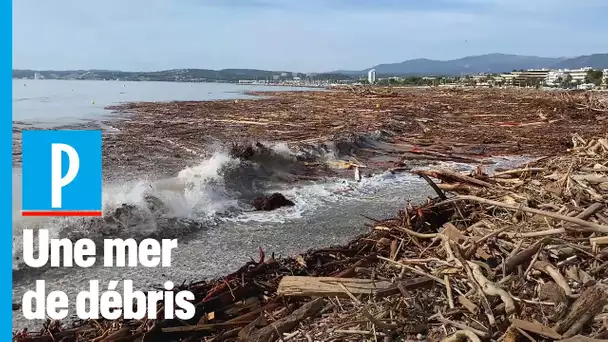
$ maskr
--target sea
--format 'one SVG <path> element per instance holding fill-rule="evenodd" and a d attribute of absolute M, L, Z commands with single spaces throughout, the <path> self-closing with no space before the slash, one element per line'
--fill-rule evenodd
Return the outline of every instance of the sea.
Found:
<path fill-rule="evenodd" d="M 90 280 L 99 280 L 102 288 L 112 280 L 131 279 L 137 289 L 148 291 L 161 286 L 167 281 L 177 283 L 215 278 L 233 272 L 252 258 L 257 259 L 260 247 L 268 255 L 295 256 L 310 249 L 346 243 L 354 237 L 369 230 L 370 218 L 383 219 L 392 217 L 409 202 L 422 201 L 433 192 L 423 180 L 406 173 L 399 174 L 381 173 L 356 181 L 354 176 L 328 181 L 311 181 L 295 184 L 266 184 L 267 191 L 279 191 L 296 204 L 292 207 L 286 207 L 270 212 L 254 212 L 242 198 L 242 193 L 234 186 L 230 171 L 242 167 L 225 152 L 217 151 L 205 159 L 191 161 L 194 166 L 186 168 L 167 178 L 155 179 L 143 173 L 137 180 L 123 178 L 120 173 L 109 170 L 111 180 L 104 183 L 104 212 L 112 212 L 126 205 L 138 209 L 133 211 L 130 224 L 120 228 L 120 237 L 175 238 L 179 246 L 173 250 L 171 267 L 146 268 L 142 267 L 108 268 L 98 261 L 95 266 L 88 268 L 30 268 L 22 262 L 22 229 L 48 229 L 52 237 L 86 237 L 99 241 L 117 230 L 96 219 L 68 218 L 25 218 L 20 216 L 21 200 L 21 165 L 17 157 L 13 169 L 13 303 L 20 303 L 24 292 L 35 289 L 37 279 L 46 280 L 47 292 L 61 290 L 69 295 L 71 318 L 75 318 L 73 304 L 78 293 L 89 288 Z M 137 101 L 159 101 L 242 99 L 249 98 L 245 91 L 278 91 L 289 90 L 306 91 L 308 89 L 211 83 L 34 80 L 13 80 L 13 114 L 14 140 L 20 139 L 20 129 L 99 128 L 106 134 L 121 134 L 113 123 L 124 118 L 103 108 L 109 105 Z M 13 312 L 13 329 L 38 329 L 42 322 L 26 320 L 19 309 Z M 279 144 L 274 147 L 276 154 L 287 158 L 297 152 Z M 149 205 L 151 196 L 156 204 L 152 210 Z"/>

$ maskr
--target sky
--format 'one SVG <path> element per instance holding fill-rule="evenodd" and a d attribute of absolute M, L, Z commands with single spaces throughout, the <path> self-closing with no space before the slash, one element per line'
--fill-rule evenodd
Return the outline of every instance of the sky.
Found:
<path fill-rule="evenodd" d="M 445 60 L 488 53 L 504 53 L 553 57 L 565 57 L 608 52 L 608 0 L 52 0 L 13 0 L 13 68 L 18 69 L 56 70 L 99 69 L 134 71 L 147 71 L 186 68 L 217 69 L 244 68 L 304 72 L 326 72 L 336 70 L 361 70 L 379 64 L 422 58 Z"/>

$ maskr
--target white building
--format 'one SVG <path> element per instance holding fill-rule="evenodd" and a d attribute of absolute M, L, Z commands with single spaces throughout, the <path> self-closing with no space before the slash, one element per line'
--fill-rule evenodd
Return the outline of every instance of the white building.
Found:
<path fill-rule="evenodd" d="M 562 81 L 566 79 L 566 73 L 562 70 L 556 70 L 554 71 L 550 71 L 545 78 L 545 84 L 549 86 L 559 86 L 561 82 Z"/>
<path fill-rule="evenodd" d="M 38 80 L 43 78 L 40 73 L 36 72 L 34 74 L 34 79 Z"/>
<path fill-rule="evenodd" d="M 368 81 L 370 84 L 374 84 L 376 81 L 377 80 L 376 75 L 376 70 L 374 69 L 370 69 L 368 73 Z"/>
<path fill-rule="evenodd" d="M 545 79 L 545 83 L 550 86 L 554 86 L 559 85 L 559 80 L 566 80 L 569 75 L 571 78 L 571 83 L 577 83 L 581 84 L 585 83 L 588 71 L 592 70 L 591 66 L 578 69 L 565 69 L 553 70 L 548 73 Z"/>
<path fill-rule="evenodd" d="M 577 83 L 575 82 L 579 81 L 584 84 L 588 71 L 589 71 L 593 69 L 590 67 L 584 67 L 586 68 L 576 69 L 569 69 L 565 70 L 572 78 L 572 82 Z"/>

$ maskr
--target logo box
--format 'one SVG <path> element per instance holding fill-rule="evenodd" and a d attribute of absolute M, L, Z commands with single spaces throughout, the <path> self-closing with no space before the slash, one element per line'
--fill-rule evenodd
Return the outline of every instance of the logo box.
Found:
<path fill-rule="evenodd" d="M 27 130 L 22 132 L 22 216 L 101 216 L 102 210 L 102 134 L 100 130 Z"/>

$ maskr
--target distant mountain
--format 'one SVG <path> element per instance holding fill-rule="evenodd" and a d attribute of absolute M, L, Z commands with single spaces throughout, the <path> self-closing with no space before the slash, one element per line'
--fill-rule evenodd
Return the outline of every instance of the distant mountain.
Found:
<path fill-rule="evenodd" d="M 581 68 L 586 67 L 591 67 L 595 69 L 608 69 L 608 53 L 604 54 L 598 54 L 588 55 L 565 59 L 551 66 L 552 69 Z"/>
<path fill-rule="evenodd" d="M 541 68 L 560 69 L 590 67 L 597 69 L 608 69 L 608 54 L 597 54 L 568 58 L 552 58 L 503 54 L 496 53 L 476 56 L 471 56 L 453 60 L 442 61 L 427 59 L 415 59 L 397 63 L 381 64 L 373 67 L 379 76 L 456 76 L 465 74 L 509 72 L 513 70 Z M 35 72 L 46 79 L 114 80 L 119 79 L 123 81 L 164 81 L 187 82 L 237 82 L 241 80 L 258 80 L 289 79 L 297 74 L 291 72 L 250 69 L 226 69 L 220 70 L 198 69 L 178 69 L 148 72 L 133 72 L 110 70 L 71 70 L 65 71 L 43 70 L 21 70 L 13 69 L 13 78 L 34 78 Z M 355 78 L 366 74 L 369 69 L 357 71 L 348 71 L 344 70 L 327 73 L 319 73 L 314 75 L 314 80 L 338 80 L 346 78 Z M 304 76 L 301 72 L 297 75 Z"/>
<path fill-rule="evenodd" d="M 442 61 L 427 59 L 415 59 L 397 63 L 381 64 L 373 67 L 378 75 L 409 76 L 437 75 L 454 76 L 465 74 L 488 73 L 500 73 L 523 69 L 545 68 L 556 69 L 590 67 L 601 69 L 608 68 L 608 54 L 598 54 L 568 58 L 553 58 L 504 54 L 497 54 L 476 55 L 453 60 Z M 369 69 L 359 71 L 335 71 L 350 76 L 365 75 Z"/>

